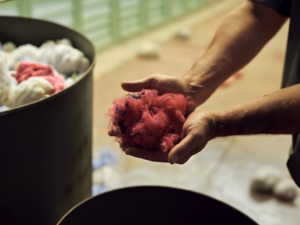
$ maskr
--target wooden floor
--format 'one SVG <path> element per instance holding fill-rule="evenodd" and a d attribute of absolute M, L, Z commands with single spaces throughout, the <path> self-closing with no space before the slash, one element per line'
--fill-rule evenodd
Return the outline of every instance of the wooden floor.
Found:
<path fill-rule="evenodd" d="M 249 187 L 250 178 L 258 167 L 264 165 L 270 165 L 281 169 L 284 173 L 288 173 L 285 165 L 288 157 L 288 150 L 291 144 L 291 136 L 262 136 L 232 137 L 212 140 L 202 152 L 195 156 L 185 165 L 173 165 L 148 162 L 124 155 L 113 138 L 108 137 L 107 132 L 108 122 L 107 109 L 111 106 L 114 99 L 124 96 L 125 92 L 120 88 L 120 82 L 124 80 L 136 80 L 154 73 L 160 73 L 179 76 L 185 73 L 202 53 L 208 45 L 218 25 L 225 14 L 221 14 L 192 28 L 192 35 L 189 41 L 185 41 L 173 39 L 162 45 L 162 56 L 156 60 L 135 59 L 107 74 L 104 78 L 94 81 L 94 128 L 93 132 L 94 138 L 93 148 L 95 154 L 105 147 L 110 147 L 119 157 L 119 162 L 116 168 L 120 181 L 118 186 L 147 185 L 164 185 L 192 190 L 203 193 L 221 200 L 233 206 L 246 213 L 260 224 L 267 225 L 300 225 L 300 197 L 292 204 L 283 203 L 269 196 L 259 196 L 250 192 Z M 247 101 L 279 89 L 283 67 L 283 63 L 287 37 L 288 25 L 287 23 L 276 36 L 248 66 L 243 69 L 243 76 L 227 87 L 219 88 L 216 92 L 200 109 L 207 110 L 227 107 L 233 105 Z"/>

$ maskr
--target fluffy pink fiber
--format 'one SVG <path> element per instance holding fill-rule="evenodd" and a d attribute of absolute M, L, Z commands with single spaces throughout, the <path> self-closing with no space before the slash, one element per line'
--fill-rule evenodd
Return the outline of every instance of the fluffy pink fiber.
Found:
<path fill-rule="evenodd" d="M 15 77 L 19 84 L 20 83 L 25 80 L 26 80 L 30 77 L 42 77 L 46 79 L 49 83 L 51 83 L 54 89 L 54 93 L 58 92 L 64 89 L 65 85 L 65 82 L 63 77 L 59 75 L 55 75 L 51 67 L 50 66 L 39 63 L 32 62 L 28 62 L 22 61 L 24 62 L 21 62 L 17 69 L 17 73 Z"/>
<path fill-rule="evenodd" d="M 172 94 L 170 93 L 162 95 L 158 95 L 158 92 L 154 90 L 143 90 L 142 92 L 134 94 L 128 95 L 124 98 L 115 100 L 112 107 L 109 110 L 111 120 L 110 126 L 115 126 L 119 133 L 117 140 L 127 146 L 136 147 L 152 150 L 160 150 L 164 152 L 170 151 L 175 145 L 180 142 L 183 124 L 185 120 L 184 114 L 186 109 L 187 104 L 192 104 L 183 94 Z"/>

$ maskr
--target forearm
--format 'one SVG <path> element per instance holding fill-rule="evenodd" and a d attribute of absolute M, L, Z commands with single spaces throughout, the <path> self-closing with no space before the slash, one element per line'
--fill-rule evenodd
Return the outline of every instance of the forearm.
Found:
<path fill-rule="evenodd" d="M 213 118 L 215 119 L 216 129 L 216 136 L 219 137 L 238 135 L 265 134 L 291 134 L 300 132 L 300 84 L 298 84 L 272 93 L 249 102 L 234 106 L 224 110 L 218 110 L 212 111 Z"/>
<path fill-rule="evenodd" d="M 248 63 L 274 35 L 279 29 L 286 19 L 273 10 L 260 4 L 247 1 L 242 7 L 225 18 L 216 33 L 211 44 L 205 53 L 182 78 L 192 85 L 194 95 L 197 95 L 199 90 L 201 92 L 198 100 L 201 105 L 203 99 L 207 98 L 231 75 L 240 69 Z"/>

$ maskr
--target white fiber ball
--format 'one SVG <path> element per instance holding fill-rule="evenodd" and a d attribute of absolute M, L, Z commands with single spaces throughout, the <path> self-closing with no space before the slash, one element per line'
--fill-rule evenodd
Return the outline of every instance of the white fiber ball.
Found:
<path fill-rule="evenodd" d="M 277 182 L 273 190 L 273 193 L 277 198 L 288 201 L 293 201 L 297 196 L 298 192 L 297 187 L 293 181 L 289 178 L 283 178 Z"/>
<path fill-rule="evenodd" d="M 84 57 L 82 57 L 80 61 L 80 65 L 78 71 L 82 73 L 86 72 L 90 66 L 90 62 L 88 58 Z"/>
<path fill-rule="evenodd" d="M 159 47 L 156 43 L 152 42 L 145 42 L 141 44 L 138 49 L 138 55 L 141 57 L 155 58 L 159 57 L 160 53 Z"/>
<path fill-rule="evenodd" d="M 36 61 L 36 60 L 40 54 L 40 49 L 35 46 L 31 44 L 27 44 L 20 46 L 11 52 L 8 56 L 9 56 L 8 59 L 9 69 L 14 70 L 16 65 L 19 61 Z"/>
<path fill-rule="evenodd" d="M 12 42 L 8 42 L 2 45 L 2 50 L 6 52 L 12 52 L 15 48 L 16 50 L 16 45 Z"/>
<path fill-rule="evenodd" d="M 83 52 L 79 51 L 79 50 L 74 48 L 71 46 L 63 44 L 58 44 L 60 45 L 56 45 L 53 49 L 53 51 L 50 56 L 49 54 L 48 62 L 61 74 L 68 74 L 76 72 L 84 72 L 89 68 L 90 64 L 89 60 L 84 56 Z"/>
<path fill-rule="evenodd" d="M 92 180 L 94 185 L 104 185 L 110 188 L 116 188 L 120 186 L 120 181 L 121 183 L 120 176 L 112 167 L 108 166 L 103 166 L 103 167 L 94 171 L 92 175 Z"/>
<path fill-rule="evenodd" d="M 263 167 L 259 169 L 258 169 L 256 173 L 254 174 L 252 178 L 251 185 L 252 190 L 256 191 L 257 192 L 272 192 L 273 189 L 276 183 L 281 177 L 282 175 L 280 171 L 275 168 L 271 167 Z"/>
<path fill-rule="evenodd" d="M 11 76 L 9 72 L 8 67 L 7 59 L 5 53 L 1 52 L 0 53 L 0 106 L 3 106 L 7 100 L 8 99 L 11 87 Z"/>
<path fill-rule="evenodd" d="M 66 38 L 63 38 L 59 40 L 59 44 L 72 46 L 72 41 L 71 43 L 70 39 Z"/>
<path fill-rule="evenodd" d="M 52 40 L 47 40 L 49 41 L 45 41 L 40 47 L 40 49 L 49 48 L 51 48 L 55 46 L 57 44 Z"/>
<path fill-rule="evenodd" d="M 178 30 L 176 34 L 176 37 L 183 39 L 189 39 L 191 35 L 191 33 L 190 29 L 186 28 L 182 28 Z"/>
<path fill-rule="evenodd" d="M 30 78 L 22 82 L 17 86 L 15 86 L 13 92 L 9 95 L 9 100 L 6 105 L 13 108 L 16 107 L 36 101 L 40 100 L 48 96 L 52 93 L 54 89 L 52 85 L 45 79 L 42 77 L 30 77 Z"/>
<path fill-rule="evenodd" d="M 66 88 L 72 86 L 75 82 L 73 78 L 69 77 L 65 80 Z"/>

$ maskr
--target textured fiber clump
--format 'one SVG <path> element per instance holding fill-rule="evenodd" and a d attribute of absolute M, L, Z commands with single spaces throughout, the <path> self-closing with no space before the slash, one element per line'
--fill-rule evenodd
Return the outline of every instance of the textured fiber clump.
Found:
<path fill-rule="evenodd" d="M 27 62 L 23 61 L 25 62 L 21 62 L 17 69 L 17 72 L 15 76 L 16 80 L 20 83 L 26 80 L 31 77 L 42 77 L 48 81 L 52 85 L 54 89 L 54 93 L 58 92 L 64 89 L 65 87 L 65 83 L 64 79 L 61 75 L 55 74 L 50 65 L 44 65 L 40 63 L 32 62 Z"/>
<path fill-rule="evenodd" d="M 162 95 L 158 95 L 158 92 L 154 90 L 144 90 L 139 93 L 128 95 L 124 98 L 115 100 L 112 107 L 108 110 L 111 118 L 111 126 L 115 126 L 119 133 L 117 140 L 129 147 L 139 147 L 151 150 L 160 150 L 164 152 L 171 150 L 176 144 L 178 144 L 181 138 L 182 128 L 186 118 L 184 116 L 187 104 L 190 104 L 187 98 L 181 94 L 172 94 L 170 93 Z"/>

